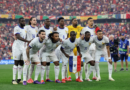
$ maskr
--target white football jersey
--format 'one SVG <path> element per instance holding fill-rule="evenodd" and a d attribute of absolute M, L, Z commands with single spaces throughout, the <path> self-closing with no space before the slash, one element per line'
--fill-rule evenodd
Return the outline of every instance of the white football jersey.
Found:
<path fill-rule="evenodd" d="M 57 31 L 55 31 L 59 33 L 59 38 L 63 40 L 67 38 L 68 32 L 68 28 L 66 27 L 63 28 L 57 27 Z"/>
<path fill-rule="evenodd" d="M 38 29 L 40 30 L 38 31 L 43 30 L 46 32 L 46 36 L 47 38 L 49 34 L 52 33 L 53 29 L 52 27 L 49 27 L 49 29 L 45 28 L 45 26 L 42 27 Z"/>
<path fill-rule="evenodd" d="M 54 51 L 55 51 L 55 49 L 62 43 L 59 41 L 55 43 L 52 42 L 51 39 L 47 39 L 46 44 L 45 42 L 45 46 L 43 50 L 43 54 L 45 52 L 50 53 Z"/>
<path fill-rule="evenodd" d="M 32 27 L 31 25 L 27 25 L 26 27 L 25 25 L 26 38 L 26 40 L 31 40 L 35 38 L 36 36 L 37 38 L 38 31 L 38 27 Z"/>
<path fill-rule="evenodd" d="M 23 38 L 25 38 L 25 29 L 20 27 L 21 26 L 15 26 L 14 31 L 14 35 L 17 34 L 21 34 L 19 35 Z M 24 42 L 18 39 L 16 39 L 13 44 L 13 46 L 17 47 L 15 48 L 20 48 L 22 50 L 24 46 Z"/>
<path fill-rule="evenodd" d="M 40 42 L 40 41 L 39 37 L 34 38 L 30 43 L 29 46 L 31 48 L 30 51 L 30 55 L 35 54 L 43 47 L 46 42 L 47 39 L 46 38 L 42 41 L 44 42 Z"/>
<path fill-rule="evenodd" d="M 74 39 L 76 40 L 73 42 L 70 41 L 70 38 L 69 38 L 65 40 L 64 40 L 62 44 L 61 43 L 61 48 L 63 48 L 66 53 L 69 54 L 72 52 L 73 52 L 73 50 L 76 46 L 77 48 L 78 43 L 78 39 Z"/>
<path fill-rule="evenodd" d="M 92 36 L 90 37 L 95 36 L 95 28 L 91 28 L 88 26 L 84 28 L 83 29 L 81 32 L 81 34 L 85 34 L 86 31 L 89 31 L 91 35 Z M 92 44 L 91 45 L 89 50 L 95 50 L 95 44 L 94 43 Z"/>
<path fill-rule="evenodd" d="M 96 50 L 101 51 L 106 49 L 106 44 L 109 44 L 109 40 L 108 37 L 104 36 L 103 36 L 102 40 L 98 40 L 97 36 L 93 36 L 95 37 L 93 38 L 94 40 L 95 45 L 96 43 Z"/>
<path fill-rule="evenodd" d="M 88 52 L 90 45 L 93 43 L 93 39 L 94 38 L 90 37 L 89 41 L 84 40 L 86 39 L 82 40 L 80 39 L 82 38 L 77 39 L 80 40 L 77 42 L 79 42 L 78 46 L 80 47 L 80 51 L 84 53 Z"/>

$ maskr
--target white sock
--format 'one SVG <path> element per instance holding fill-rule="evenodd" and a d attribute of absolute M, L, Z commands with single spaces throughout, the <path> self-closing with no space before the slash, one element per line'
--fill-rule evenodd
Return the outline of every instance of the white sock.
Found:
<path fill-rule="evenodd" d="M 88 64 L 85 63 L 84 65 L 85 75 L 87 76 Z"/>
<path fill-rule="evenodd" d="M 112 63 L 111 65 L 108 61 L 108 68 L 109 74 L 109 78 L 112 78 L 112 72 L 113 68 Z"/>
<path fill-rule="evenodd" d="M 27 72 L 29 65 L 27 65 L 25 64 L 23 68 L 23 81 L 26 81 L 27 77 Z"/>
<path fill-rule="evenodd" d="M 65 71 L 65 77 L 67 77 L 67 66 L 66 64 Z"/>
<path fill-rule="evenodd" d="M 97 73 L 98 78 L 100 78 L 100 73 L 99 62 L 95 62 L 96 73 Z"/>
<path fill-rule="evenodd" d="M 37 64 L 36 66 L 35 75 L 34 81 L 35 79 L 35 81 L 38 80 L 39 73 L 41 72 L 41 64 Z"/>
<path fill-rule="evenodd" d="M 96 71 L 94 67 L 96 66 L 93 66 L 93 77 L 96 77 Z"/>
<path fill-rule="evenodd" d="M 78 73 L 79 72 L 75 73 L 76 79 L 78 79 Z"/>
<path fill-rule="evenodd" d="M 35 64 L 31 64 L 29 70 L 28 80 L 29 79 L 30 79 L 33 73 Z"/>
<path fill-rule="evenodd" d="M 16 80 L 16 77 L 18 66 L 14 65 L 13 68 L 13 80 Z"/>
<path fill-rule="evenodd" d="M 47 67 L 42 65 L 41 68 L 41 80 L 44 80 L 44 76 L 46 68 Z"/>
<path fill-rule="evenodd" d="M 80 76 L 80 80 L 82 80 L 82 77 L 83 67 L 81 67 Z"/>
<path fill-rule="evenodd" d="M 49 79 L 49 76 L 50 66 L 46 66 L 46 79 Z"/>
<path fill-rule="evenodd" d="M 62 65 L 62 79 L 65 79 L 65 71 L 66 67 L 63 63 Z"/>
<path fill-rule="evenodd" d="M 55 74 L 55 80 L 57 80 L 59 75 L 59 66 L 54 66 Z"/>
<path fill-rule="evenodd" d="M 88 70 L 86 75 L 86 79 L 89 79 L 89 77 L 95 67 L 96 66 L 90 66 L 89 70 Z"/>
<path fill-rule="evenodd" d="M 22 72 L 23 70 L 23 66 L 18 65 L 18 79 L 21 79 Z"/>

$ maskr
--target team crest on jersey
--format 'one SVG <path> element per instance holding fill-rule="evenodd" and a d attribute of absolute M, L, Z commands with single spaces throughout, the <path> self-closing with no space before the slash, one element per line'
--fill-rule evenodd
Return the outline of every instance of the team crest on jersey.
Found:
<path fill-rule="evenodd" d="M 91 43 L 88 44 L 91 45 Z"/>
<path fill-rule="evenodd" d="M 103 45 L 106 43 L 102 42 Z"/>
<path fill-rule="evenodd" d="M 67 33 L 68 33 L 66 30 L 64 31 Z"/>
<path fill-rule="evenodd" d="M 37 34 L 37 29 L 36 32 Z"/>
<path fill-rule="evenodd" d="M 16 56 L 15 57 L 16 59 Z"/>
<path fill-rule="evenodd" d="M 25 32 L 26 33 L 27 33 L 26 29 Z"/>
<path fill-rule="evenodd" d="M 75 47 L 77 47 L 77 44 L 75 44 Z"/>
<path fill-rule="evenodd" d="M 52 31 L 49 32 L 52 33 Z"/>
<path fill-rule="evenodd" d="M 56 45 L 57 48 L 59 45 Z"/>

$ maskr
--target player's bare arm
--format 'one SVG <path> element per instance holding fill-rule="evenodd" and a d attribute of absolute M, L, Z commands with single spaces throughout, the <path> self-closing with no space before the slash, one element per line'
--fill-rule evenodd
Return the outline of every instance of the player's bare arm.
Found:
<path fill-rule="evenodd" d="M 108 58 L 109 63 L 112 64 L 112 62 L 110 54 L 109 45 L 107 45 L 106 48 L 107 48 Z"/>
<path fill-rule="evenodd" d="M 29 50 L 32 49 L 28 46 L 26 50 L 27 57 L 27 61 L 25 61 L 25 63 L 29 63 Z"/>
<path fill-rule="evenodd" d="M 77 46 L 77 50 L 79 54 L 80 57 L 82 57 L 82 54 L 81 54 L 79 46 Z"/>
<path fill-rule="evenodd" d="M 64 55 L 68 58 L 71 57 L 69 55 L 65 53 L 64 48 L 60 47 L 62 48 L 60 49 Z"/>

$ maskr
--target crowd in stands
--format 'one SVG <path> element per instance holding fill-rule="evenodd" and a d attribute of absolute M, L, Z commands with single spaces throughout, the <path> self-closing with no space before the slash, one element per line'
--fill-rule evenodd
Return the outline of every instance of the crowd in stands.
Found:
<path fill-rule="evenodd" d="M 13 31 L 14 27 L 18 24 L 15 24 L 18 22 L 11 21 L 13 22 L 8 21 L 8 22 L 5 23 L 4 21 L 4 23 L 0 22 L 0 60 L 4 59 L 8 60 L 6 59 L 11 59 L 12 55 L 12 45 L 14 40 L 14 36 Z M 104 34 L 107 36 L 111 35 L 109 34 L 113 34 L 116 36 L 114 37 L 119 37 L 120 32 L 121 33 L 125 33 L 126 37 L 129 38 L 130 38 L 129 36 L 130 34 L 130 23 L 105 23 L 103 24 L 97 24 L 102 31 L 103 29 Z M 40 27 L 44 25 L 42 21 L 38 24 L 36 25 L 39 27 Z M 68 25 L 67 23 L 66 27 Z M 53 22 L 52 25 L 54 24 Z"/>
<path fill-rule="evenodd" d="M 92 15 L 98 15 L 115 14 L 123 14 L 130 13 L 130 0 L 0 0 L 0 14 L 13 14 L 29 16 L 31 15 L 34 16 L 40 15 L 53 16 L 58 16 L 62 15 L 67 16 L 75 16 Z"/>

